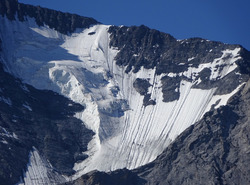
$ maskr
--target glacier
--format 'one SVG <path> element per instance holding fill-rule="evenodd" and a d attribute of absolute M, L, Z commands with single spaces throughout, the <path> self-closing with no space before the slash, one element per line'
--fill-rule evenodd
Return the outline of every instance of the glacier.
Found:
<path fill-rule="evenodd" d="M 26 17 L 26 21 L 22 22 L 14 20 L 12 21 L 0 16 L 0 30 L 3 49 L 1 57 L 4 62 L 5 70 L 29 84 L 39 89 L 47 89 L 59 93 L 84 106 L 84 111 L 76 113 L 76 117 L 82 120 L 86 127 L 94 131 L 95 135 L 88 145 L 88 151 L 84 153 L 90 156 L 83 161 L 79 162 L 74 165 L 76 172 L 70 179 L 75 179 L 92 170 L 107 171 L 123 168 L 133 169 L 152 161 L 180 134 L 188 127 L 201 119 L 203 115 L 213 107 L 217 108 L 226 104 L 229 98 L 239 90 L 243 82 L 232 92 L 222 95 L 215 95 L 216 87 L 209 89 L 201 89 L 193 87 L 202 81 L 197 75 L 205 68 L 211 68 L 210 80 L 218 80 L 235 71 L 237 67 L 236 62 L 239 58 L 240 48 L 223 51 L 220 57 L 197 66 L 190 66 L 187 71 L 176 73 L 157 74 L 155 69 L 147 69 L 143 67 L 136 73 L 125 73 L 125 67 L 116 65 L 115 57 L 119 51 L 118 48 L 110 47 L 109 25 L 96 24 L 86 29 L 77 29 L 74 33 L 65 35 L 47 26 L 38 26 L 33 18 Z M 162 84 L 161 79 L 165 76 L 171 77 L 180 76 L 186 77 L 192 80 L 182 80 L 176 91 L 180 92 L 180 99 L 169 102 L 163 102 Z M 143 96 L 136 91 L 132 84 L 138 78 L 148 80 L 151 85 L 148 89 L 151 95 L 150 99 L 154 100 L 156 105 L 143 106 Z M 32 171 L 39 171 L 42 165 L 46 169 L 49 164 L 43 163 L 36 166 L 34 162 L 30 162 L 33 167 L 28 167 L 26 173 L 32 175 Z M 42 161 L 37 150 L 31 151 L 30 161 Z M 219 65 L 223 70 L 216 70 Z M 28 179 L 26 184 L 33 184 Z M 186 61 L 194 60 L 195 56 Z M 230 55 L 228 60 L 223 59 Z"/>

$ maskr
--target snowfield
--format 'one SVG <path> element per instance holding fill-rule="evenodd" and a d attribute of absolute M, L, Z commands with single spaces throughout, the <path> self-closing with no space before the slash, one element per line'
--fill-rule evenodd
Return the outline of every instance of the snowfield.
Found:
<path fill-rule="evenodd" d="M 75 179 L 83 174 L 93 170 L 108 171 L 123 168 L 132 169 L 150 162 L 156 158 L 172 141 L 188 127 L 200 119 L 216 102 L 220 101 L 216 108 L 227 103 L 227 101 L 239 88 L 226 95 L 214 95 L 216 88 L 205 90 L 192 88 L 192 84 L 198 84 L 200 79 L 195 79 L 191 82 L 182 80 L 179 87 L 180 96 L 178 100 L 166 103 L 163 102 L 161 78 L 166 75 L 170 77 L 179 76 L 192 77 L 193 73 L 197 74 L 205 68 L 210 68 L 212 72 L 210 78 L 214 80 L 225 76 L 237 68 L 235 62 L 238 58 L 239 49 L 224 51 L 221 57 L 200 65 L 196 68 L 192 67 L 180 74 L 169 73 L 156 76 L 155 69 L 146 69 L 142 68 L 136 73 L 124 73 L 125 69 L 116 65 L 114 58 L 119 51 L 115 48 L 109 48 L 109 26 L 103 25 L 94 25 L 88 29 L 78 30 L 70 35 L 63 35 L 46 26 L 38 27 L 33 19 L 29 18 L 25 22 L 11 21 L 0 16 L 0 36 L 4 48 L 2 55 L 6 70 L 20 78 L 25 82 L 39 89 L 48 89 L 57 92 L 86 107 L 85 111 L 76 113 L 76 117 L 82 120 L 87 127 L 96 133 L 89 145 L 86 153 L 90 156 L 86 160 L 75 164 L 74 169 L 78 172 L 71 178 Z M 46 174 L 39 172 L 48 170 L 48 164 L 41 159 L 38 152 L 34 149 L 30 156 L 30 164 L 26 173 L 25 184 L 36 184 L 31 181 L 41 174 L 41 178 L 47 178 Z M 156 105 L 143 106 L 143 97 L 133 87 L 133 83 L 137 78 L 148 79 L 152 86 L 148 89 L 151 94 L 151 99 L 155 101 Z M 219 64 L 224 69 L 219 71 L 215 69 Z M 226 55 L 232 55 L 231 59 L 223 60 Z M 62 181 L 65 179 L 57 177 Z"/>

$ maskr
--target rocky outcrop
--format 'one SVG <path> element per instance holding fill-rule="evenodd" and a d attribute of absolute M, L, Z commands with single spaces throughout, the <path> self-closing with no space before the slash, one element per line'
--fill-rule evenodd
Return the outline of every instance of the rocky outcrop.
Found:
<path fill-rule="evenodd" d="M 213 61 L 215 58 L 219 58 L 222 54 L 221 52 L 226 49 L 233 49 L 240 46 L 238 45 L 232 45 L 224 44 L 220 42 L 209 41 L 204 39 L 198 38 L 194 38 L 182 40 L 177 40 L 172 36 L 168 34 L 152 29 L 151 29 L 143 25 L 138 27 L 137 26 L 127 27 L 126 26 L 120 27 L 110 27 L 109 31 L 111 35 L 111 39 L 110 46 L 118 48 L 120 51 L 116 57 L 117 63 L 118 65 L 126 67 L 126 72 L 132 71 L 136 73 L 142 67 L 148 69 L 152 69 L 156 67 L 157 74 L 173 72 L 176 73 L 184 71 L 190 66 L 196 66 L 202 63 L 205 63 L 209 61 Z"/>
<path fill-rule="evenodd" d="M 135 89 L 139 94 L 144 96 L 143 103 L 144 106 L 153 105 L 157 104 L 156 103 L 154 100 L 150 99 L 151 95 L 148 90 L 150 86 L 152 86 L 147 79 L 144 79 L 138 78 L 134 81 L 133 86 Z"/>
<path fill-rule="evenodd" d="M 240 70 L 240 71 L 242 74 L 246 74 L 249 75 L 250 73 L 250 51 L 247 50 L 243 48 L 241 51 L 240 56 L 242 56 L 242 59 L 237 61 L 237 65 L 239 66 Z M 244 62 L 247 61 L 249 62 Z"/>
<path fill-rule="evenodd" d="M 66 183 L 62 185 L 98 185 L 137 185 L 145 183 L 145 180 L 144 180 L 139 177 L 134 173 L 126 169 L 123 169 L 108 173 L 102 172 L 94 171 L 84 175 L 80 178 L 72 182 Z"/>
<path fill-rule="evenodd" d="M 13 20 L 17 18 L 21 21 L 27 20 L 26 19 L 26 15 L 35 19 L 37 24 L 40 26 L 48 25 L 49 27 L 58 31 L 61 33 L 65 34 L 74 32 L 77 28 L 87 28 L 92 25 L 97 24 L 98 24 L 98 22 L 92 18 L 83 17 L 75 14 L 65 13 L 45 8 L 41 8 L 40 6 L 33 6 L 20 3 L 19 4 L 17 0 L 1 0 L 0 5 L 0 15 L 4 16 L 5 15 L 9 18 L 7 19 Z"/>

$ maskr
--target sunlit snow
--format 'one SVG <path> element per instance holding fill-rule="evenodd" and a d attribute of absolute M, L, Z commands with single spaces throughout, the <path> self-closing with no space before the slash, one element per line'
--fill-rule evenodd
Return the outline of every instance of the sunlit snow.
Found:
<path fill-rule="evenodd" d="M 18 139 L 17 135 L 15 133 L 11 133 L 9 132 L 4 128 L 0 126 L 0 135 L 1 139 L 0 142 L 5 143 L 3 144 L 7 144 L 9 143 L 5 140 L 8 138 Z"/>

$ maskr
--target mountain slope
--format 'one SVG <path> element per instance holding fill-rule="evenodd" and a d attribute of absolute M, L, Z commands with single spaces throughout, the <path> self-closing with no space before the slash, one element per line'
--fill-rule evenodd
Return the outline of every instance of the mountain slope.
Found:
<path fill-rule="evenodd" d="M 186 184 L 184 185 L 193 184 L 249 184 L 250 180 L 249 176 L 250 170 L 249 166 L 250 160 L 250 137 L 249 139 L 250 124 L 249 120 L 250 116 L 249 108 L 250 102 L 250 81 L 248 81 L 244 87 L 233 97 L 227 105 L 206 114 L 203 119 L 188 128 L 170 144 L 164 152 L 154 161 L 133 171 L 120 170 L 106 174 L 98 172 L 93 172 L 85 175 L 71 183 L 65 183 L 69 185 L 81 185 L 86 184 L 91 185 L 97 182 L 102 185 L 112 184 L 116 185 L 122 182 L 127 182 L 127 184 L 135 184 L 137 185 L 148 184 L 152 185 L 157 184 Z M 117 173 L 123 180 L 114 177 Z"/>
<path fill-rule="evenodd" d="M 43 91 L 35 89 L 32 87 L 24 84 L 19 80 L 4 72 L 1 65 L 0 72 L 0 131 L 0 146 L 1 150 L 0 154 L 1 160 L 0 178 L 1 184 L 16 184 L 19 180 L 27 166 L 33 170 L 36 170 L 35 166 L 36 162 L 32 163 L 29 158 L 33 153 L 37 154 L 36 159 L 41 157 L 45 161 L 49 160 L 53 167 L 49 167 L 51 181 L 53 181 L 57 173 L 70 174 L 74 172 L 72 169 L 75 162 L 86 157 L 81 154 L 82 151 L 87 150 L 87 145 L 91 138 L 93 133 L 89 130 L 78 120 L 73 116 L 76 112 L 81 111 L 85 108 L 51 91 Z M 38 175 L 36 171 L 33 171 L 34 175 Z M 45 178 L 47 174 L 45 172 Z"/>
<path fill-rule="evenodd" d="M 249 179 L 250 170 L 249 166 L 250 160 L 250 140 L 249 136 L 250 126 L 249 122 L 250 114 L 249 110 L 250 100 L 249 91 L 250 93 L 250 82 L 249 80 L 245 87 L 231 99 L 229 104 L 218 109 L 212 112 L 207 113 L 201 121 L 187 129 L 175 142 L 168 147 L 166 151 L 162 154 L 151 164 L 147 165 L 139 170 L 140 175 L 146 179 L 147 179 L 147 184 L 204 184 L 205 181 L 208 184 L 250 184 L 250 177 Z"/>
<path fill-rule="evenodd" d="M 110 171 L 123 168 L 133 169 L 146 164 L 156 159 L 183 131 L 203 118 L 206 113 L 227 105 L 227 101 L 242 88 L 249 78 L 250 60 L 250 53 L 239 45 L 229 45 L 197 38 L 182 40 L 177 40 L 170 35 L 143 26 L 137 27 L 119 27 L 103 25 L 92 19 L 32 6 L 20 4 L 15 0 L 0 2 L 0 17 L 1 61 L 6 71 L 30 85 L 41 90 L 51 90 L 67 98 L 61 102 L 72 100 L 78 106 L 83 107 L 71 112 L 69 116 L 74 116 L 78 126 L 69 127 L 73 135 L 63 135 L 65 142 L 81 141 L 85 143 L 67 154 L 70 162 L 60 166 L 56 158 L 45 156 L 37 157 L 38 161 L 44 161 L 49 160 L 48 164 L 42 162 L 42 171 L 51 171 L 50 165 L 59 169 L 57 178 L 69 181 L 76 179 L 84 174 L 93 170 Z M 30 161 L 34 161 L 38 153 L 43 153 L 43 148 L 38 148 L 40 141 L 35 140 L 29 147 Z M 61 133 L 53 132 L 53 141 L 61 143 Z M 51 127 L 60 129 L 59 123 L 56 121 L 51 123 Z M 26 168 L 26 174 L 31 174 L 29 179 L 36 179 L 30 172 L 30 168 Z M 47 114 L 61 115 L 60 111 L 53 114 L 49 108 Z M 86 133 L 86 138 L 77 137 L 79 133 Z M 55 104 L 63 109 L 66 104 Z M 26 179 L 25 184 L 35 183 Z M 52 98 L 48 95 L 44 95 L 46 100 Z M 62 120 L 62 125 L 67 117 L 67 113 Z M 94 132 L 94 137 L 91 132 L 86 130 L 86 127 Z M 48 106 L 53 105 L 53 102 L 48 102 Z M 39 179 L 47 178 L 38 175 Z M 60 175 L 68 174 L 67 178 Z M 58 155 L 59 150 L 52 155 Z M 41 134 L 39 129 L 36 134 Z M 27 157 L 27 151 L 23 154 Z"/>

